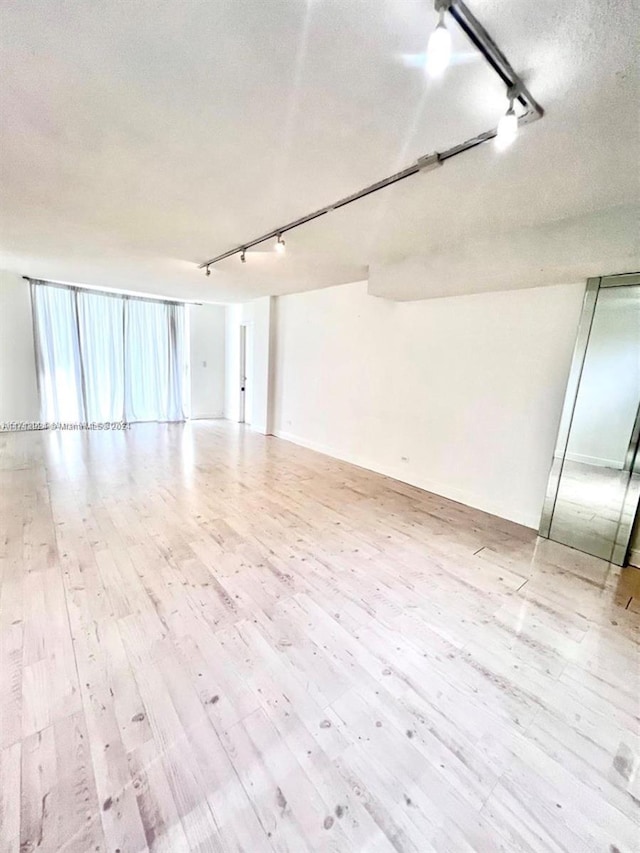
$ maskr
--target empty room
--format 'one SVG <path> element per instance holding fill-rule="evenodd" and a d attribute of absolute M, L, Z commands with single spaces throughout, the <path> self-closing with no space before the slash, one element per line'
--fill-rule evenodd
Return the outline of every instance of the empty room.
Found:
<path fill-rule="evenodd" d="M 0 853 L 640 853 L 640 8 L 634 0 L 177 0 L 0 0 Z"/>

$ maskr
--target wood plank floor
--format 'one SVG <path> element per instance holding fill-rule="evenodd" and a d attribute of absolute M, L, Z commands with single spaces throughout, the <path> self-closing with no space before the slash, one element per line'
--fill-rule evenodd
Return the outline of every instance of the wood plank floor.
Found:
<path fill-rule="evenodd" d="M 223 422 L 138 426 L 125 433 L 29 433 L 0 435 L 1 586 L 0 591 L 0 851 L 245 851 L 440 852 L 539 851 L 626 853 L 639 850 L 640 773 L 638 736 L 640 576 L 535 537 L 531 531 L 344 463 Z"/>

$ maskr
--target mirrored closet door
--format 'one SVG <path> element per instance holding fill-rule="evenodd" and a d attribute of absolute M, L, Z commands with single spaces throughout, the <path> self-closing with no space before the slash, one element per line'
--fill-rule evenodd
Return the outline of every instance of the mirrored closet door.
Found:
<path fill-rule="evenodd" d="M 640 274 L 591 279 L 588 283 L 558 439 L 540 529 L 541 535 L 617 564 L 625 564 L 640 494 L 640 460 L 637 455 L 640 424 Z"/>

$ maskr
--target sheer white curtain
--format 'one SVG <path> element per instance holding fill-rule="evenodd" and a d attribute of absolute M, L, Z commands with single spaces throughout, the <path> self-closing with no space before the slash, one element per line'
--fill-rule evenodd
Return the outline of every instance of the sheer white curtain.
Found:
<path fill-rule="evenodd" d="M 146 303 L 136 300 L 129 300 L 126 307 L 124 333 L 124 347 L 127 370 L 125 385 L 125 408 L 128 420 L 157 420 L 176 421 L 185 419 L 183 397 L 183 359 L 177 356 L 184 351 L 184 305 L 165 303 Z"/>
<path fill-rule="evenodd" d="M 187 348 L 185 344 L 185 305 L 178 303 L 169 303 L 108 294 L 31 281 L 37 368 L 41 400 L 41 417 L 47 421 L 180 421 L 186 418 L 186 394 Z"/>
<path fill-rule="evenodd" d="M 36 364 L 40 394 L 41 416 L 44 421 L 58 421 L 62 420 L 76 422 L 86 420 L 84 402 L 82 367 L 80 357 L 77 317 L 75 309 L 75 292 L 69 289 L 50 287 L 32 284 L 32 305 L 34 317 L 34 336 L 36 344 Z"/>
<path fill-rule="evenodd" d="M 123 347 L 124 299 L 113 296 L 77 290 L 76 299 L 81 359 L 83 370 L 87 420 L 101 422 L 125 420 L 124 409 L 124 356 Z"/>

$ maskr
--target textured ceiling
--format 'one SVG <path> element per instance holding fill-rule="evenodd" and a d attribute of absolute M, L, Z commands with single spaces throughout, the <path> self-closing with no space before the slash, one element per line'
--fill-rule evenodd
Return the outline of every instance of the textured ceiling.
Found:
<path fill-rule="evenodd" d="M 221 263 L 207 279 L 196 263 L 380 178 L 428 152 L 441 149 L 494 125 L 504 108 L 504 91 L 461 34 L 455 38 L 456 63 L 441 82 L 428 81 L 418 63 L 435 18 L 428 0 L 216 0 L 183 0 L 88 3 L 83 0 L 2 1 L 0 34 L 0 266 L 33 276 L 208 300 L 236 300 L 268 293 L 283 293 L 355 280 L 414 258 L 453 256 L 457 245 L 478 246 L 477 264 L 492 255 L 491 234 L 535 234 L 538 227 L 639 201 L 639 72 L 635 53 L 639 8 L 630 0 L 536 0 L 511 0 L 508 11 L 496 0 L 468 1 L 547 112 L 544 120 L 524 129 L 511 149 L 500 154 L 491 143 L 289 234 L 285 258 L 266 248 Z"/>

